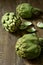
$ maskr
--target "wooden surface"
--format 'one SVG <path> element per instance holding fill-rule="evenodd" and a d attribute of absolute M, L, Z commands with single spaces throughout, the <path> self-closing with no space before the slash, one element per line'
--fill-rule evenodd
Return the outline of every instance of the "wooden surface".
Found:
<path fill-rule="evenodd" d="M 42 55 L 38 58 L 34 60 L 30 60 L 28 61 L 20 58 L 16 55 L 15 50 L 15 44 L 17 40 L 19 37 L 20 36 L 13 35 L 5 31 L 2 26 L 1 22 L 1 18 L 4 13 L 10 11 L 15 11 L 16 6 L 20 3 L 25 2 L 31 3 L 34 7 L 37 7 L 43 10 L 43 0 L 0 0 L 0 65 L 43 65 L 43 54 L 40 54 Z M 43 37 L 43 30 L 40 29 L 39 28 L 37 33 L 38 35 L 39 36 Z M 36 23 L 35 21 L 34 25 Z M 36 27 L 36 26 L 35 25 L 35 27 Z"/>

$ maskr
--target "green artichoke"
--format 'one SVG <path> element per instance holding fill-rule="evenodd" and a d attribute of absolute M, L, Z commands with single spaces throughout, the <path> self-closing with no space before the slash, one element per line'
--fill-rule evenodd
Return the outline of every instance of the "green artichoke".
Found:
<path fill-rule="evenodd" d="M 41 48 L 39 44 L 38 45 L 39 42 L 37 36 L 34 34 L 25 34 L 23 37 L 19 38 L 17 42 L 15 47 L 17 55 L 18 55 L 23 58 L 32 59 L 33 59 L 39 56 L 41 51 Z"/>
<path fill-rule="evenodd" d="M 13 32 L 15 32 L 18 28 L 21 23 L 21 21 L 19 17 L 18 19 L 15 15 L 15 13 L 11 12 L 7 13 L 5 13 L 3 17 L 2 15 L 2 21 L 3 27 L 4 27 L 6 31 Z"/>
<path fill-rule="evenodd" d="M 16 12 L 17 16 L 21 16 L 23 18 L 32 18 L 33 15 L 37 15 L 35 16 L 39 15 L 41 10 L 37 8 L 32 7 L 32 5 L 27 3 L 21 3 L 23 4 L 19 4 L 16 9 Z"/>
<path fill-rule="evenodd" d="M 32 14 L 32 6 L 30 4 L 24 3 L 19 5 L 18 5 L 16 9 L 16 11 L 17 15 L 22 17 L 23 18 L 31 18 Z"/>

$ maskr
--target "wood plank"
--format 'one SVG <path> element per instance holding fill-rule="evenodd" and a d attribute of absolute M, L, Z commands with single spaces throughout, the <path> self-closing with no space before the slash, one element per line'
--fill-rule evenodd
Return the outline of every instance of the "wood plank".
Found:
<path fill-rule="evenodd" d="M 15 45 L 18 38 L 20 37 L 18 35 L 16 36 L 16 35 L 13 35 L 7 32 L 3 29 L 1 22 L 0 22 L 0 65 L 43 65 L 43 54 L 41 55 L 41 57 L 37 58 L 37 59 L 29 61 L 31 60 L 27 61 L 27 60 L 22 59 L 17 56 L 15 52 Z M 15 12 L 16 7 L 19 4 L 25 2 L 31 3 L 34 7 L 37 7 L 43 10 L 43 0 L 0 0 L 0 21 L 1 21 L 1 17 L 2 17 L 2 15 L 6 12 L 11 11 Z M 40 29 L 38 29 L 38 34 L 40 36 L 43 37 L 43 30 Z M 33 23 L 36 24 L 36 23 Z M 36 22 L 36 21 L 35 21 Z"/>

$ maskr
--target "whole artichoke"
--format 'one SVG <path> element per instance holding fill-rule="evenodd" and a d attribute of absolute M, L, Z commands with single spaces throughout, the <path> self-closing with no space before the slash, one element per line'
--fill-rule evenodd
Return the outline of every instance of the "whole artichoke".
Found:
<path fill-rule="evenodd" d="M 23 37 L 19 38 L 16 44 L 16 48 L 15 46 L 16 50 L 17 55 L 18 55 L 23 58 L 32 59 L 33 59 L 39 56 L 41 51 L 41 48 L 39 44 L 38 45 L 39 42 L 37 36 L 34 34 L 25 34 Z"/>
<path fill-rule="evenodd" d="M 3 27 L 4 27 L 6 31 L 13 32 L 15 32 L 18 28 L 21 23 L 21 21 L 19 17 L 18 19 L 15 15 L 15 13 L 11 12 L 7 13 L 5 13 L 2 17 L 2 21 Z"/>
<path fill-rule="evenodd" d="M 30 4 L 24 3 L 19 5 L 18 5 L 16 9 L 16 11 L 17 15 L 22 17 L 25 18 L 31 18 L 32 14 L 32 6 Z"/>
<path fill-rule="evenodd" d="M 41 10 L 37 8 L 34 8 L 31 4 L 25 3 L 21 3 L 23 4 L 19 4 L 16 9 L 16 12 L 17 16 L 21 16 L 23 18 L 32 18 L 33 15 L 37 16 L 38 15 L 39 15 Z"/>

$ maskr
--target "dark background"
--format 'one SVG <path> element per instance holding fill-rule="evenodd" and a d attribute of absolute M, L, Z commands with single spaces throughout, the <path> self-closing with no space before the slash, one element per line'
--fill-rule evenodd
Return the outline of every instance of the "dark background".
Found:
<path fill-rule="evenodd" d="M 13 35 L 9 33 L 4 30 L 1 23 L 1 19 L 2 15 L 6 12 L 11 11 L 15 12 L 16 6 L 20 3 L 26 2 L 30 3 L 35 7 L 37 7 L 43 10 L 43 0 L 0 0 L 0 65 L 43 65 L 43 54 L 40 54 L 42 55 L 38 58 L 30 61 L 31 60 L 27 61 L 18 57 L 15 52 L 15 44 L 17 40 L 19 37 L 20 36 Z M 42 29 L 38 29 L 37 27 L 38 33 L 37 31 L 38 36 L 43 37 L 43 30 Z M 36 21 L 37 21 L 36 19 L 34 23 L 36 25 Z M 41 19 L 38 20 L 39 22 L 40 20 Z M 36 27 L 37 26 L 35 26 L 35 27 Z"/>

